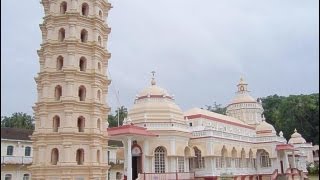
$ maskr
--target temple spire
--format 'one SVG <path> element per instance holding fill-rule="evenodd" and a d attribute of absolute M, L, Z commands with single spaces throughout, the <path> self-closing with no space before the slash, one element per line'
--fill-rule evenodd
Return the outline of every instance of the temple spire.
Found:
<path fill-rule="evenodd" d="M 248 85 L 244 80 L 242 76 L 241 75 L 240 80 L 237 86 L 238 88 L 238 92 L 242 92 L 249 91 L 247 89 L 247 85 Z"/>
<path fill-rule="evenodd" d="M 156 85 L 155 76 L 155 71 L 150 72 L 152 73 L 152 76 L 151 85 Z"/>

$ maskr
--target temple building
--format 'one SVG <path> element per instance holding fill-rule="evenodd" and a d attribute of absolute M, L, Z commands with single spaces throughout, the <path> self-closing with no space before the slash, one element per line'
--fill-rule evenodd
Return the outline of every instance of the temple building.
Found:
<path fill-rule="evenodd" d="M 235 179 L 274 179 L 279 175 L 292 174 L 303 177 L 307 173 L 306 164 L 313 161 L 312 156 L 312 145 L 308 143 L 295 131 L 288 144 L 281 131 L 277 134 L 274 127 L 265 120 L 261 100 L 256 101 L 249 93 L 247 84 L 241 77 L 236 95 L 227 107 L 226 115 L 220 114 L 199 108 L 193 108 L 184 112 L 180 108 L 175 102 L 174 97 L 166 90 L 158 86 L 153 76 L 150 86 L 144 89 L 135 97 L 133 105 L 129 110 L 128 117 L 124 122 L 123 126 L 108 129 L 109 139 L 122 141 L 124 145 L 124 175 L 129 180 L 134 179 L 206 179 L 219 179 L 223 177 L 231 177 Z"/>
<path fill-rule="evenodd" d="M 241 77 L 236 95 L 227 106 L 226 115 L 216 113 L 195 107 L 184 112 L 175 102 L 174 98 L 166 89 L 159 87 L 153 75 L 151 83 L 136 96 L 123 126 L 108 128 L 107 118 L 110 108 L 106 102 L 110 81 L 107 75 L 108 62 L 111 56 L 106 47 L 110 29 L 106 21 L 111 5 L 107 0 L 41 0 L 45 15 L 41 24 L 42 42 L 38 52 L 40 69 L 35 79 L 37 86 L 37 100 L 34 107 L 35 129 L 30 137 L 23 137 L 22 141 L 1 135 L 1 143 L 5 146 L 1 148 L 1 165 L 5 172 L 1 174 L 1 179 L 9 180 L 19 178 L 39 180 L 110 180 L 119 179 L 138 180 L 201 179 L 207 180 L 228 177 L 235 179 L 274 179 L 280 174 L 305 177 L 307 162 L 313 162 L 313 149 L 315 154 L 319 152 L 296 131 L 292 135 L 288 144 L 281 131 L 278 135 L 274 127 L 265 120 L 261 101 L 250 96 L 247 83 Z M 121 141 L 121 146 L 107 146 L 112 141 Z M 15 174 L 13 166 L 20 168 L 21 172 Z"/>

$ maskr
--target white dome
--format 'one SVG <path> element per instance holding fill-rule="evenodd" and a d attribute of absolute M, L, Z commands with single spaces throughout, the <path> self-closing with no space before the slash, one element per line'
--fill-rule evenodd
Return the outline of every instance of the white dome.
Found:
<path fill-rule="evenodd" d="M 257 103 L 257 101 L 251 96 L 247 93 L 242 93 L 244 94 L 237 94 L 235 98 L 230 102 L 230 106 L 231 104 L 242 103 Z"/>
<path fill-rule="evenodd" d="M 306 143 L 306 141 L 302 136 L 300 133 L 299 134 L 295 128 L 293 135 L 292 133 L 291 137 L 292 138 L 290 138 L 288 143 L 291 144 L 301 144 Z"/>
<path fill-rule="evenodd" d="M 156 85 L 152 85 L 148 87 L 143 90 L 138 94 L 138 98 L 146 96 L 157 95 L 155 96 L 159 95 L 162 96 L 166 96 L 170 97 L 167 91 L 164 89 Z"/>
<path fill-rule="evenodd" d="M 132 121 L 133 124 L 141 123 L 154 122 L 171 122 L 169 123 L 176 122 L 185 122 L 184 118 L 183 113 L 179 106 L 176 105 L 173 98 L 169 94 L 166 90 L 156 85 L 156 84 L 153 78 L 151 85 L 140 92 L 136 98 L 135 102 L 132 108 L 128 111 L 128 116 Z"/>
<path fill-rule="evenodd" d="M 264 118 L 263 118 L 262 122 L 257 126 L 256 127 L 256 134 L 261 136 L 268 135 L 275 135 L 276 133 L 275 128 L 273 127 L 274 126 L 266 122 Z"/>

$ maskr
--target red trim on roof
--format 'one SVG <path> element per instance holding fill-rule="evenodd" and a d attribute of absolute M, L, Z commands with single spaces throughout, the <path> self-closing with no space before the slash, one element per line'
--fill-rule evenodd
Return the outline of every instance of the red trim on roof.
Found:
<path fill-rule="evenodd" d="M 108 135 L 113 136 L 122 135 L 126 134 L 127 135 L 134 135 L 151 136 L 157 136 L 157 135 L 152 133 L 148 131 L 147 130 L 146 128 L 135 126 L 131 124 L 132 125 L 125 125 L 117 127 L 109 128 L 107 128 Z"/>
<path fill-rule="evenodd" d="M 171 99 L 173 98 L 169 96 L 157 95 L 152 95 L 148 96 L 142 96 L 137 98 L 138 100 L 146 98 L 166 98 Z"/>
<path fill-rule="evenodd" d="M 227 107 L 231 105 L 245 103 L 259 103 L 257 101 L 251 102 L 253 101 L 246 101 L 242 102 L 230 103 Z M 256 109 L 253 107 L 251 107 L 251 109 Z"/>
<path fill-rule="evenodd" d="M 272 133 L 272 130 L 263 130 L 261 131 L 257 131 L 256 134 L 261 134 L 268 133 Z"/>
<path fill-rule="evenodd" d="M 190 119 L 203 118 L 210 120 L 216 121 L 228 124 L 242 127 L 250 129 L 255 130 L 255 128 L 250 126 L 237 123 L 228 121 L 226 120 L 220 119 L 213 117 L 201 114 L 195 114 L 197 115 L 184 116 L 187 117 L 190 121 Z"/>
<path fill-rule="evenodd" d="M 279 144 L 277 145 L 276 146 L 276 150 L 293 150 L 294 148 L 294 146 L 290 144 Z"/>

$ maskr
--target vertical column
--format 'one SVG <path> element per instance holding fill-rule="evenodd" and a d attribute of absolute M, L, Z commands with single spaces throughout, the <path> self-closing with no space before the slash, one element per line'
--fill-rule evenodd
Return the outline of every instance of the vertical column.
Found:
<path fill-rule="evenodd" d="M 68 58 L 69 59 L 65 60 L 66 67 L 69 68 L 74 67 L 75 63 L 75 56 L 74 52 L 68 52 Z"/>
<path fill-rule="evenodd" d="M 128 161 L 126 162 L 128 162 L 127 171 L 127 178 L 128 176 L 127 180 L 132 180 L 132 153 L 131 151 L 132 141 L 131 137 L 128 137 L 127 140 L 128 146 L 127 157 Z"/>
<path fill-rule="evenodd" d="M 54 1 L 50 1 L 51 3 L 49 8 L 50 10 L 50 14 L 54 14 L 55 12 L 56 5 Z"/>
<path fill-rule="evenodd" d="M 288 155 L 285 151 L 284 153 L 284 157 L 286 168 L 285 166 L 284 171 L 288 168 L 290 167 L 288 159 Z"/>
<path fill-rule="evenodd" d="M 76 25 L 72 23 L 71 25 L 70 23 L 70 27 L 69 30 L 70 28 L 70 33 L 69 38 L 71 39 L 75 39 L 76 37 Z"/>
<path fill-rule="evenodd" d="M 76 0 L 71 0 L 71 6 L 70 11 L 76 11 Z"/>
<path fill-rule="evenodd" d="M 296 168 L 295 156 L 294 151 L 293 149 L 292 151 L 293 163 L 293 167 L 291 168 Z"/>
<path fill-rule="evenodd" d="M 144 162 L 143 165 L 143 170 L 144 168 L 143 172 L 150 172 L 149 165 L 149 158 L 147 161 L 146 155 L 149 151 L 149 144 L 148 140 L 145 140 L 143 146 L 143 151 L 142 162 Z"/>

